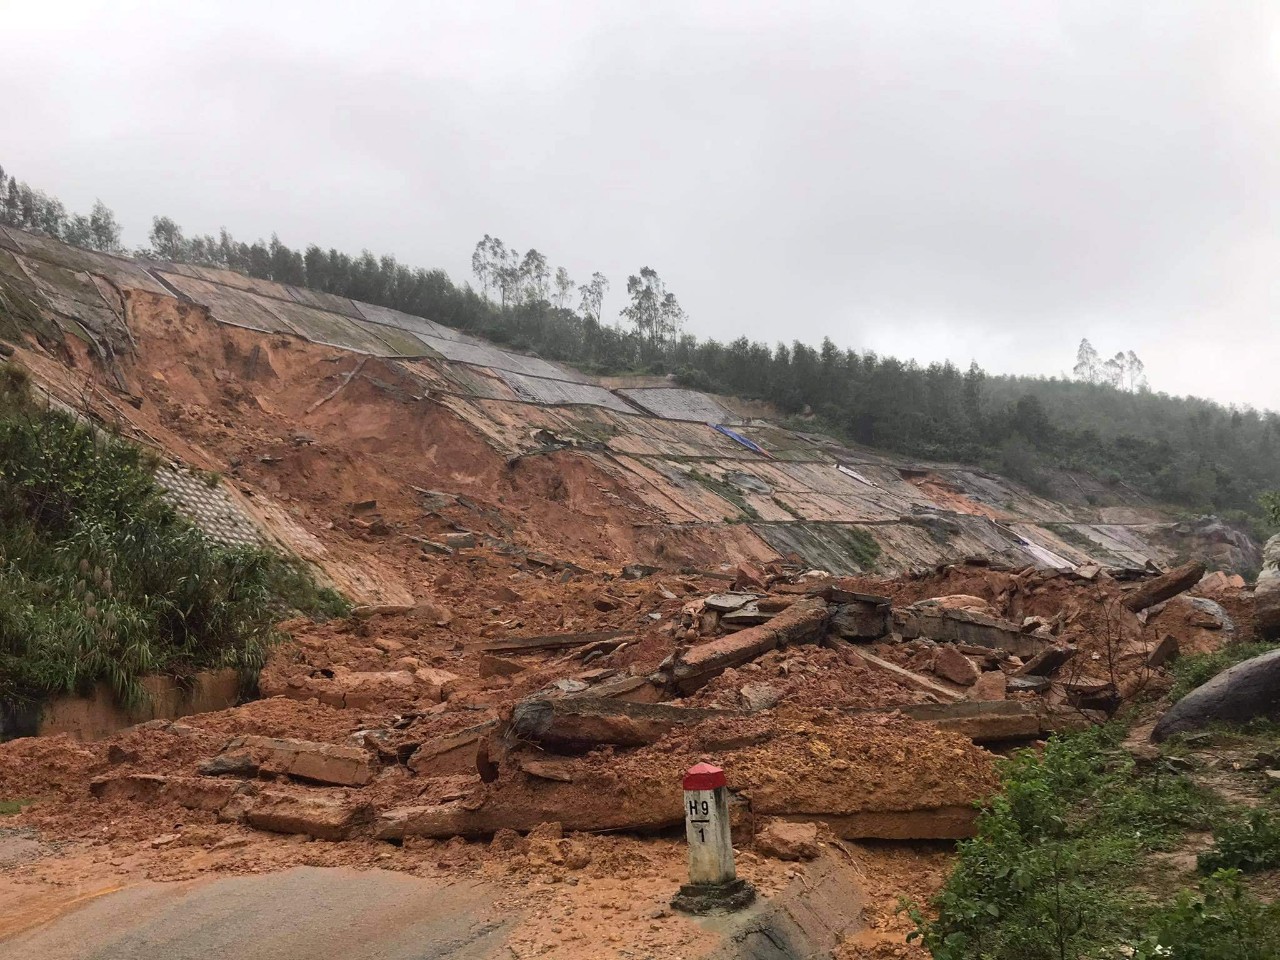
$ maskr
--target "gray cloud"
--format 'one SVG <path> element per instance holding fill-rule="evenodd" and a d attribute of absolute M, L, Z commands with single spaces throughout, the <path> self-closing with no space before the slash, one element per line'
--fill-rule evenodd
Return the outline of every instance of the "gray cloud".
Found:
<path fill-rule="evenodd" d="M 4 12 L 13 43 L 0 63 L 2 163 L 82 209 L 100 195 L 141 242 L 152 213 L 167 213 L 195 232 L 226 227 L 245 238 L 277 231 L 286 242 L 383 251 L 466 278 L 471 244 L 487 231 L 520 248 L 535 246 L 580 278 L 599 268 L 613 279 L 616 310 L 626 274 L 653 264 L 683 301 L 698 335 L 835 342 L 920 359 L 977 360 L 992 371 L 1055 374 L 1069 368 L 1081 335 L 1105 353 L 1133 348 L 1145 359 L 1154 388 L 1280 409 L 1280 378 L 1276 377 L 1280 193 L 1280 7 L 1268 2 L 1159 2 L 688 4 L 217 4 L 196 15 L 170 4 L 60 3 Z"/>

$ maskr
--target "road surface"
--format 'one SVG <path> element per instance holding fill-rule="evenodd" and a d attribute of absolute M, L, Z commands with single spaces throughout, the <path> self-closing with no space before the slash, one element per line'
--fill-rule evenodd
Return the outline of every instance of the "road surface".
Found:
<path fill-rule="evenodd" d="M 207 960 L 224 957 L 246 960 L 480 960 L 498 955 L 509 929 L 519 920 L 519 915 L 495 913 L 492 894 L 479 885 L 463 882 L 451 884 L 384 871 L 299 867 L 284 872 L 177 883 L 142 882 L 83 901 L 47 922 L 0 940 L 0 956 L 38 960 Z"/>

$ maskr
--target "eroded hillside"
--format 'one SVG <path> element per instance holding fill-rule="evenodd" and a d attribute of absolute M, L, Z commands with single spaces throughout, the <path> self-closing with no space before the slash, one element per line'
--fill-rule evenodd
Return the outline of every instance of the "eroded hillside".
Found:
<path fill-rule="evenodd" d="M 300 557 L 358 604 L 349 618 L 290 621 L 259 680 L 261 698 L 230 709 L 141 725 L 92 742 L 33 736 L 0 746 L 0 799 L 23 802 L 12 823 L 32 832 L 8 933 L 70 908 L 63 888 L 106 890 L 133 880 L 272 870 L 295 864 L 378 866 L 432 878 L 468 877 L 497 886 L 519 926 L 508 938 L 511 954 L 573 956 L 701 955 L 720 949 L 718 935 L 664 908 L 682 872 L 680 772 L 702 759 L 728 771 L 743 873 L 787 911 L 819 889 L 840 907 L 824 917 L 814 950 L 899 956 L 907 921 L 894 913 L 897 894 L 927 889 L 942 867 L 936 848 L 860 846 L 860 841 L 957 839 L 973 830 L 975 807 L 997 784 L 990 747 L 1033 742 L 1169 688 L 1170 658 L 1252 635 L 1252 601 L 1242 580 L 1185 559 L 1250 566 L 1257 548 L 1223 524 L 1177 524 L 1147 504 L 1081 489 L 1080 503 L 1053 502 L 972 468 L 906 462 L 742 415 L 733 401 L 667 386 L 599 384 L 575 372 L 388 309 L 217 271 L 114 259 L 0 229 L 0 331 L 50 400 L 161 453 L 160 483 L 208 535 L 230 543 L 265 542 Z M 607 947 L 589 936 L 607 918 Z"/>

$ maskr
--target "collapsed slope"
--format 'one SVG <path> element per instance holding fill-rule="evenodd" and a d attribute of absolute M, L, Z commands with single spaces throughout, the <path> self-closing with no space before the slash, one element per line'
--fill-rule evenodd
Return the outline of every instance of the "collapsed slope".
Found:
<path fill-rule="evenodd" d="M 65 843 L 113 877 L 255 871 L 293 863 L 384 865 L 408 871 L 534 874 L 553 887 L 632 872 L 664 889 L 678 876 L 680 849 L 662 835 L 680 822 L 679 771 L 703 758 L 725 765 L 737 794 L 735 833 L 747 847 L 772 818 L 823 822 L 824 848 L 845 855 L 838 839 L 958 837 L 970 830 L 974 804 L 995 786 L 991 757 L 974 742 L 1031 740 L 1168 681 L 1157 660 L 1169 634 L 1190 650 L 1249 632 L 1249 601 L 1234 581 L 1210 594 L 1231 611 L 1212 618 L 1183 595 L 1135 610 L 1124 608 L 1154 564 L 1170 565 L 1174 527 L 1143 504 L 1101 508 L 1053 503 L 994 477 L 954 466 L 910 464 L 733 414 L 731 402 L 664 387 L 607 389 L 541 360 L 510 353 L 418 319 L 228 274 L 99 258 L 13 231 L 0 233 L 0 280 L 14 356 L 53 400 L 154 448 L 175 463 L 160 480 L 213 537 L 254 537 L 300 556 L 361 605 L 347 619 L 291 622 L 259 679 L 263 699 L 230 710 L 134 728 L 93 744 L 33 738 L 0 746 L 0 799 L 35 800 L 11 822 Z M 753 855 L 743 872 L 770 890 L 778 871 Z"/>
<path fill-rule="evenodd" d="M 444 510 L 445 520 L 524 548 L 555 547 L 561 559 L 585 565 L 634 561 L 678 567 L 783 557 L 834 573 L 900 572 L 973 556 L 1058 568 L 1092 562 L 1124 568 L 1167 563 L 1180 554 L 1205 553 L 1218 566 L 1257 566 L 1256 547 L 1223 524 L 1175 525 L 1122 489 L 1093 491 L 1075 503 L 1053 502 L 972 468 L 911 463 L 743 417 L 728 401 L 669 386 L 604 387 L 567 368 L 499 348 L 427 320 L 335 296 L 187 265 L 142 263 L 94 254 L 11 229 L 0 231 L 0 278 L 12 340 L 37 339 L 77 362 L 79 374 L 105 388 L 88 401 L 96 412 L 196 467 L 232 476 L 256 498 L 255 520 L 297 551 L 335 567 L 335 579 L 365 598 L 402 599 L 413 590 L 401 571 L 345 571 L 339 543 L 348 526 L 331 508 L 376 500 L 384 529 L 425 536 L 414 518 L 448 501 L 416 493 L 415 488 L 466 498 L 476 509 Z M 47 357 L 23 357 L 75 407 L 86 402 L 86 388 Z M 307 499 L 311 490 L 329 501 L 328 514 Z"/>

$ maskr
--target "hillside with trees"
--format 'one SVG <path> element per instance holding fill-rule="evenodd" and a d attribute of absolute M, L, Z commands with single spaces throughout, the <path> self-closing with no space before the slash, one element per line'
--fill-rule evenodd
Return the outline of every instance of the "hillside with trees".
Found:
<path fill-rule="evenodd" d="M 644 265 L 621 285 L 626 298 L 609 304 L 611 281 L 598 271 L 581 284 L 534 247 L 522 252 L 487 234 L 476 244 L 471 259 L 475 283 L 457 283 L 443 270 L 407 266 L 391 255 L 352 254 L 312 245 L 298 251 L 277 238 L 246 243 L 229 234 L 188 236 L 172 218 L 155 217 L 147 245 L 133 256 L 213 266 L 388 306 L 599 374 L 639 373 L 671 376 L 684 386 L 772 403 L 784 416 L 799 417 L 848 441 L 917 457 L 981 465 L 1043 490 L 1052 471 L 1068 468 L 1191 512 L 1210 512 L 1251 525 L 1256 535 L 1268 524 L 1259 497 L 1280 485 L 1280 414 L 1152 391 L 1136 353 L 1128 351 L 1103 360 L 1086 340 L 1081 343 L 1071 377 L 990 376 L 974 363 L 964 370 L 949 362 L 924 365 L 836 345 L 829 337 L 816 347 L 798 342 L 767 344 L 742 338 L 726 343 L 692 335 L 684 309 L 654 268 Z M 0 222 L 99 250 L 120 252 L 120 225 L 100 201 L 89 215 L 69 214 L 62 203 L 0 172 Z"/>

